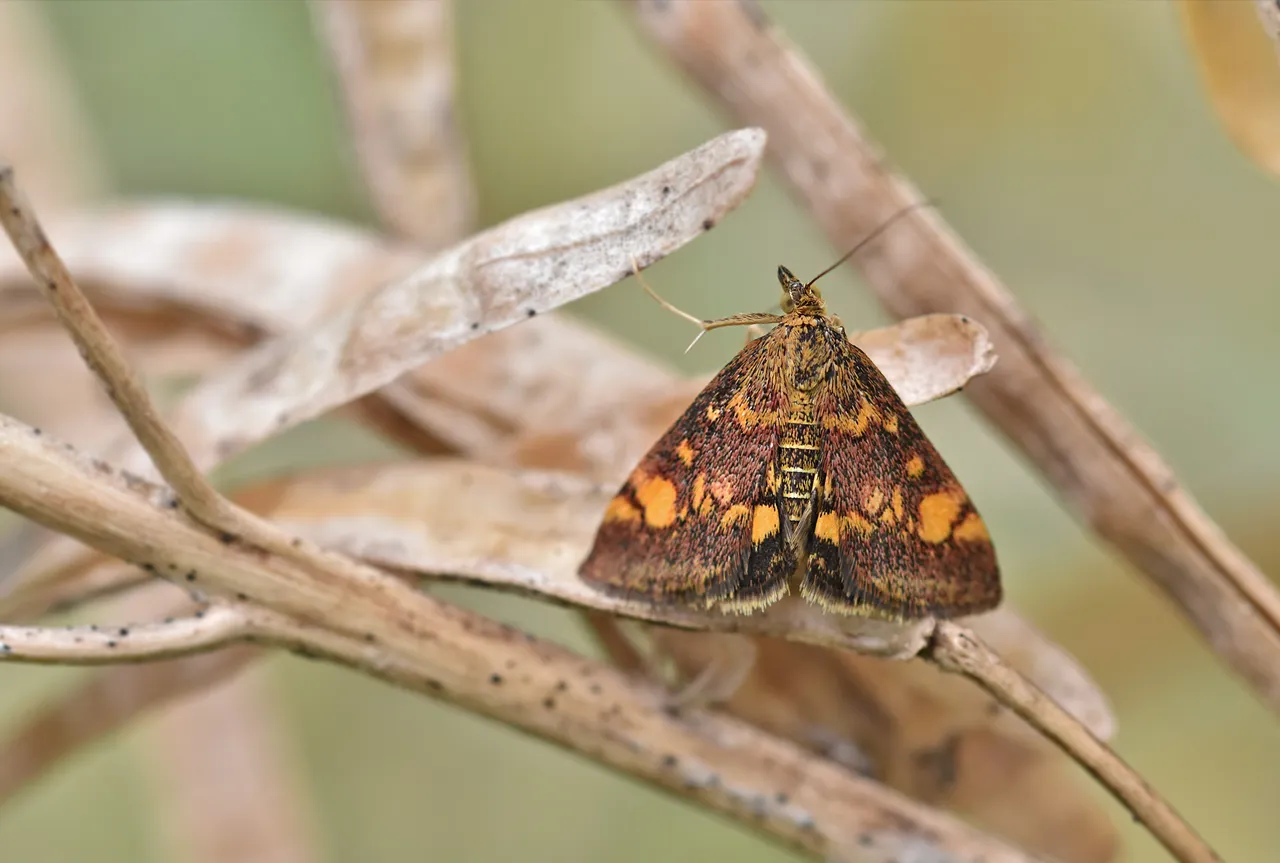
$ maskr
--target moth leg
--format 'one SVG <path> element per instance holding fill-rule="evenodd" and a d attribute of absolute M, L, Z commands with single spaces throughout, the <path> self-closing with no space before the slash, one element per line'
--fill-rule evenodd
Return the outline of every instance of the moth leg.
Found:
<path fill-rule="evenodd" d="M 761 337 L 766 333 L 763 327 L 758 324 L 751 324 L 747 326 L 747 333 L 745 342 L 749 343 L 754 340 Z"/>
<path fill-rule="evenodd" d="M 692 707 L 708 707 L 728 701 L 747 678 L 754 667 L 757 651 L 755 643 L 750 637 L 734 633 L 705 633 L 706 642 L 712 656 L 694 678 L 667 696 L 665 707 L 674 710 Z"/>

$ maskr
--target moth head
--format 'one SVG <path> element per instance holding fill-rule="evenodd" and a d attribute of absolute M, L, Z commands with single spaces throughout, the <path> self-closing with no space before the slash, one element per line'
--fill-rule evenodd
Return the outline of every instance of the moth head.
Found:
<path fill-rule="evenodd" d="M 782 290 L 781 306 L 784 314 L 799 310 L 803 312 L 821 314 L 825 313 L 825 304 L 819 288 L 811 282 L 807 284 L 800 281 L 784 266 L 778 266 L 778 277 Z"/>

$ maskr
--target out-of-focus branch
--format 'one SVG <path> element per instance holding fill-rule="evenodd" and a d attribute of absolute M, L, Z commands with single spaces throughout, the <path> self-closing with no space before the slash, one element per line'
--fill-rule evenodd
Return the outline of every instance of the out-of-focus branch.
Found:
<path fill-rule="evenodd" d="M 144 664 L 116 665 L 95 670 L 87 681 L 66 696 L 30 713 L 16 730 L 0 745 L 0 807 L 13 795 L 26 788 L 67 757 L 139 719 L 141 715 L 159 705 L 214 685 L 263 655 L 261 650 L 245 646 L 222 649 L 167 661 Z"/>
<path fill-rule="evenodd" d="M 252 657 L 264 652 L 235 648 L 181 661 L 206 660 L 202 673 L 188 675 L 192 691 L 189 696 L 151 719 L 146 753 L 163 828 L 164 859 L 176 863 L 307 863 L 324 859 L 317 833 L 307 811 L 306 776 L 290 758 L 291 742 L 283 712 L 274 708 L 277 694 L 261 670 L 228 678 Z M 172 696 L 152 689 L 158 699 Z"/>
<path fill-rule="evenodd" d="M 1193 501 L 1155 451 L 1058 354 L 1016 299 L 931 210 L 918 210 L 854 258 L 885 305 L 900 318 L 940 311 L 968 314 L 990 328 L 1000 362 L 991 373 L 965 390 L 968 396 L 1044 474 L 1074 511 L 1143 571 L 1171 598 L 1224 660 L 1280 712 L 1280 594 Z M 844 249 L 920 197 L 910 182 L 887 166 L 879 150 L 824 85 L 819 75 L 754 4 L 735 0 L 631 0 L 642 29 L 737 122 L 748 122 L 768 130 L 770 157 L 837 247 Z"/>
<path fill-rule="evenodd" d="M 1108 788 L 1130 811 L 1135 819 L 1143 823 L 1177 860 L 1187 863 L 1220 863 L 1220 858 L 1170 806 L 1166 801 L 1114 752 L 1044 694 L 1014 672 L 970 631 L 949 622 L 941 622 L 935 629 L 931 643 L 924 656 L 944 670 L 963 675 L 974 681 L 1059 745 Z"/>
<path fill-rule="evenodd" d="M 454 106 L 454 61 L 452 7 L 450 0 L 315 0 L 313 7 L 324 42 L 329 49 L 340 88 L 358 162 L 383 224 L 432 251 L 457 241 L 470 229 L 474 210 L 474 194 L 470 180 L 464 140 Z"/>

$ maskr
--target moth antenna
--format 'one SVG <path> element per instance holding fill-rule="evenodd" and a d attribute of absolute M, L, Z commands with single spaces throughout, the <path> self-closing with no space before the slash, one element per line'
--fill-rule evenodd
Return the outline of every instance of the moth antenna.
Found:
<path fill-rule="evenodd" d="M 844 263 L 868 244 L 882 234 L 892 225 L 906 215 L 916 210 L 936 206 L 936 201 L 925 199 L 907 205 L 899 210 L 864 237 L 851 249 L 843 255 L 833 264 L 821 272 L 806 284 L 806 288 L 812 287 L 818 280 Z"/>
<path fill-rule="evenodd" d="M 704 321 L 680 309 L 664 299 L 652 289 L 642 275 L 637 261 L 633 254 L 631 257 L 633 273 L 645 291 L 663 308 L 697 325 L 700 330 L 699 335 L 694 340 L 694 344 L 705 332 Z"/>

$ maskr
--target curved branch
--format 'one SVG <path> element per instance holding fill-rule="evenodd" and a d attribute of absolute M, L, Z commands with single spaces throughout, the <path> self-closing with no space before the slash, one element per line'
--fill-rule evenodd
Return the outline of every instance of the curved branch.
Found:
<path fill-rule="evenodd" d="M 250 616 L 242 609 L 225 605 L 213 605 L 190 616 L 163 622 L 111 627 L 83 626 L 60 628 L 0 625 L 0 660 L 33 663 L 71 665 L 105 665 L 160 660 L 204 652 L 248 637 L 250 633 Z"/>
<path fill-rule="evenodd" d="M 923 656 L 944 670 L 968 677 L 1052 740 L 1100 781 L 1179 860 L 1189 863 L 1221 863 L 1221 859 L 1156 791 L 1113 751 L 1039 690 L 1011 669 L 972 633 L 957 624 L 942 621 L 935 629 L 929 647 Z"/>

